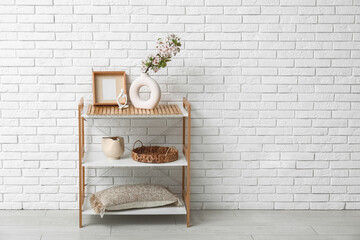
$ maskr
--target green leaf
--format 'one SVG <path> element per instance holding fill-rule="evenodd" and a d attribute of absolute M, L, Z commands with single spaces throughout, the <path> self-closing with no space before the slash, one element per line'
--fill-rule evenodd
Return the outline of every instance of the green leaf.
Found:
<path fill-rule="evenodd" d="M 161 61 L 159 64 L 160 69 L 161 68 L 165 68 L 167 65 L 165 61 Z"/>

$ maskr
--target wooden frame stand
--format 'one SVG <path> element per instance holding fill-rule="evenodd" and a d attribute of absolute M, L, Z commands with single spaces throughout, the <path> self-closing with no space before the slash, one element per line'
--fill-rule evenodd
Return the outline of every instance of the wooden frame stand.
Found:
<path fill-rule="evenodd" d="M 84 123 L 86 118 L 131 118 L 182 118 L 183 125 L 182 132 L 182 142 L 183 148 L 178 160 L 173 162 L 159 164 L 155 167 L 182 167 L 182 196 L 185 207 L 171 207 L 167 206 L 158 208 L 140 209 L 127 210 L 110 212 L 104 213 L 114 215 L 167 215 L 182 214 L 186 215 L 187 228 L 190 226 L 190 177 L 191 127 L 191 105 L 185 97 L 183 103 L 174 107 L 174 105 L 158 105 L 158 111 L 144 111 L 140 109 L 134 109 L 134 111 L 120 112 L 117 110 L 117 115 L 112 106 L 104 107 L 110 109 L 102 109 L 101 113 L 97 111 L 93 112 L 94 106 L 90 104 L 86 115 L 84 101 L 82 97 L 78 106 L 79 146 L 79 228 L 83 227 L 82 220 L 83 214 L 93 215 L 97 214 L 88 206 L 88 199 L 85 198 L 85 168 L 108 167 L 144 167 L 155 166 L 150 164 L 137 162 L 133 161 L 129 153 L 124 155 L 121 160 L 109 160 L 104 156 L 102 152 L 85 152 L 85 128 Z"/>

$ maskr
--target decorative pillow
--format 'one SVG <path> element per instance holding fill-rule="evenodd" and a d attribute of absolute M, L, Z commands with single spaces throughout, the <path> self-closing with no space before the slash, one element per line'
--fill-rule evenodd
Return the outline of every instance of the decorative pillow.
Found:
<path fill-rule="evenodd" d="M 92 207 L 96 213 L 100 213 L 101 217 L 103 217 L 105 211 L 115 211 L 138 208 L 146 208 L 163 206 L 173 204 L 176 206 L 182 206 L 182 204 L 178 197 L 170 192 L 168 189 L 159 185 L 147 184 L 135 184 L 133 185 L 120 185 L 109 188 L 96 193 L 91 195 L 90 202 Z"/>

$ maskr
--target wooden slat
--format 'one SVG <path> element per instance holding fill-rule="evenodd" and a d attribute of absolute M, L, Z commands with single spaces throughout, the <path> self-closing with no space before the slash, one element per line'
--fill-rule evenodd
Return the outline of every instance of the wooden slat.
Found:
<path fill-rule="evenodd" d="M 167 115 L 171 115 L 170 109 L 169 106 L 164 106 L 165 110 Z"/>
<path fill-rule="evenodd" d="M 154 114 L 159 115 L 158 109 L 158 105 L 154 110 Z"/>
<path fill-rule="evenodd" d="M 88 108 L 87 115 L 90 115 L 91 111 L 92 105 L 89 105 Z"/>
<path fill-rule="evenodd" d="M 178 111 L 175 113 L 180 115 L 181 113 L 181 111 L 178 105 L 175 105 L 176 110 Z"/>
<path fill-rule="evenodd" d="M 165 106 L 161 106 L 161 107 L 163 111 L 164 116 L 165 115 L 168 115 L 166 110 L 167 110 Z"/>
<path fill-rule="evenodd" d="M 175 106 L 176 105 L 171 105 L 171 110 L 173 115 L 174 114 L 175 115 L 176 114 L 175 111 L 176 113 Z"/>
<path fill-rule="evenodd" d="M 159 115 L 164 115 L 162 108 L 162 106 L 160 105 L 158 106 L 159 108 L 158 107 Z"/>
<path fill-rule="evenodd" d="M 181 111 L 177 105 L 174 105 L 174 110 L 175 114 L 180 115 L 183 113 Z"/>
<path fill-rule="evenodd" d="M 176 115 L 174 113 L 173 106 L 174 105 L 169 105 L 169 110 L 171 115 Z"/>

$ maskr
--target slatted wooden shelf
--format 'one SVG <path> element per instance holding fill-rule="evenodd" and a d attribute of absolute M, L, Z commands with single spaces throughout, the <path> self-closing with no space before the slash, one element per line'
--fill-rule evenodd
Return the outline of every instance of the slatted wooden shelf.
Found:
<path fill-rule="evenodd" d="M 171 117 L 180 117 L 187 116 L 187 112 L 181 105 L 173 104 L 163 104 L 158 106 L 152 110 L 135 108 L 134 106 L 130 106 L 124 109 L 120 109 L 116 106 L 100 106 L 88 105 L 85 118 L 90 118 L 113 117 L 151 117 L 149 118 L 156 117 L 162 117 L 166 116 Z"/>

